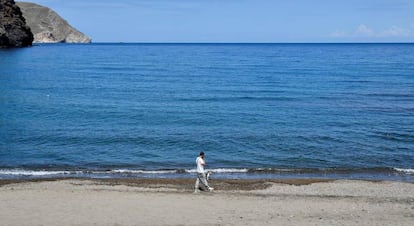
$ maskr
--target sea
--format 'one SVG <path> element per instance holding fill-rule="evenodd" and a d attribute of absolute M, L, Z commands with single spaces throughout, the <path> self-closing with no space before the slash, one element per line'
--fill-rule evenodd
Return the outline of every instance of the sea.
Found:
<path fill-rule="evenodd" d="M 367 44 L 350 43 L 344 44 L 236 43 L 93 43 L 89 44 L 36 44 L 30 48 L 0 49 L 0 179 L 56 178 L 192 178 L 195 173 L 195 160 L 201 150 L 206 154 L 206 169 L 213 171 L 212 178 L 251 179 L 315 178 L 414 181 L 414 44 L 407 43 Z"/>

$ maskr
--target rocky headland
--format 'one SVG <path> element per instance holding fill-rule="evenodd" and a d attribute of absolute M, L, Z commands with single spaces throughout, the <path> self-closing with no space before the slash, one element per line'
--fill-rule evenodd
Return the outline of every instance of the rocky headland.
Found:
<path fill-rule="evenodd" d="M 33 37 L 30 27 L 26 25 L 26 22 L 19 7 L 17 6 L 13 0 L 0 0 L 0 48 L 9 47 L 24 47 L 32 45 Z"/>
<path fill-rule="evenodd" d="M 34 37 L 34 43 L 90 43 L 91 39 L 71 26 L 68 22 L 61 17 L 55 12 L 49 8 L 37 4 L 25 2 L 17 2 L 16 4 L 19 6 L 26 20 L 27 24 L 30 28 L 33 33 Z"/>

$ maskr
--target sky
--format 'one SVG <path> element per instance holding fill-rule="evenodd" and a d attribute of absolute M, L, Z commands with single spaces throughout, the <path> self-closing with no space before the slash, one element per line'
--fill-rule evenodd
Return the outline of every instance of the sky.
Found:
<path fill-rule="evenodd" d="M 259 43 L 334 42 L 414 42 L 414 0 L 25 0 L 49 7 L 55 11 L 73 26 L 88 36 L 92 38 L 93 42 L 239 42 Z"/>

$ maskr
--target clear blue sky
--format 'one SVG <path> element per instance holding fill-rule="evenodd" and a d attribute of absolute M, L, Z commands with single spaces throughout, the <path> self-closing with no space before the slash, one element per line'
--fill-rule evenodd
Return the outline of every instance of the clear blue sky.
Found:
<path fill-rule="evenodd" d="M 94 42 L 414 42 L 414 0 L 261 0 L 27 0 L 52 8 L 76 28 L 92 38 Z"/>

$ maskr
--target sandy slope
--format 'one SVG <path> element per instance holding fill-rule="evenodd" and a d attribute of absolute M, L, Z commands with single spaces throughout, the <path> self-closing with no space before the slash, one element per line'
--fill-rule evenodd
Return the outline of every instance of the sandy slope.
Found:
<path fill-rule="evenodd" d="M 0 225 L 194 225 L 414 225 L 414 183 L 352 181 L 334 181 L 314 183 L 305 180 L 301 182 L 277 181 L 213 181 L 218 190 L 213 193 L 202 192 L 198 194 L 192 194 L 192 180 L 144 180 L 103 181 L 99 180 L 66 180 L 11 183 L 1 183 L 0 192 Z"/>

